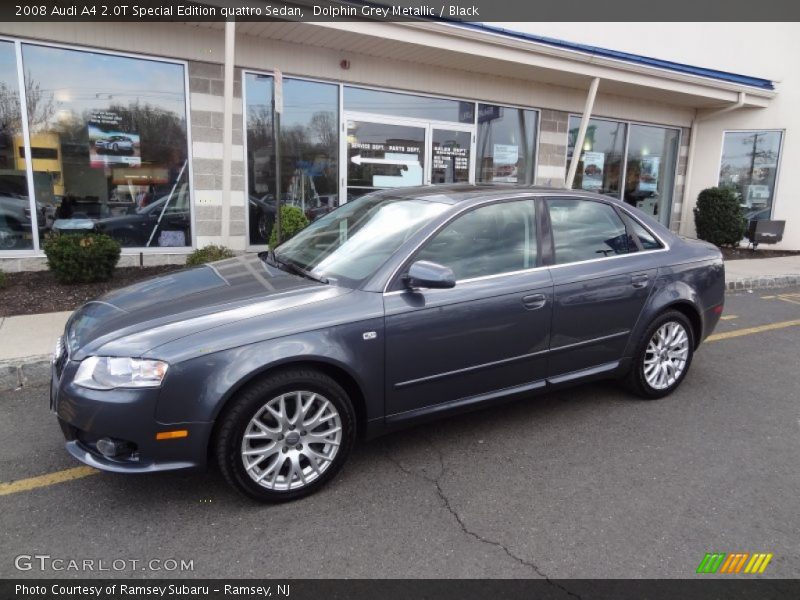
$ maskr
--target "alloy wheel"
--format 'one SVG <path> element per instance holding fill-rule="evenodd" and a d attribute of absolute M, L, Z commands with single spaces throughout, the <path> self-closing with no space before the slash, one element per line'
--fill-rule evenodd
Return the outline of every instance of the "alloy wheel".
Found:
<path fill-rule="evenodd" d="M 673 321 L 668 321 L 656 330 L 646 347 L 643 365 L 644 375 L 647 382 L 653 389 L 662 390 L 670 387 L 678 381 L 685 370 L 689 356 L 689 336 L 684 326 L 680 323 Z"/>
<path fill-rule="evenodd" d="M 306 486 L 321 476 L 332 464 L 339 450 L 342 440 L 342 423 L 340 414 L 332 402 L 320 394 L 308 391 L 292 391 L 273 398 L 264 404 L 254 415 L 245 429 L 241 445 L 241 458 L 246 472 L 255 483 L 269 490 L 278 491 L 295 490 Z"/>

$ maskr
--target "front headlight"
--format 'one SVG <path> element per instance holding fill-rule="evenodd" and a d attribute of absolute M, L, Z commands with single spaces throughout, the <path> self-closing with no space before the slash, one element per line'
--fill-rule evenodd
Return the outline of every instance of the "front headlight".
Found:
<path fill-rule="evenodd" d="M 74 383 L 80 386 L 93 389 L 106 390 L 117 388 L 151 388 L 160 386 L 168 368 L 168 364 L 162 361 L 120 357 L 101 357 L 93 356 L 82 361 L 75 376 Z"/>

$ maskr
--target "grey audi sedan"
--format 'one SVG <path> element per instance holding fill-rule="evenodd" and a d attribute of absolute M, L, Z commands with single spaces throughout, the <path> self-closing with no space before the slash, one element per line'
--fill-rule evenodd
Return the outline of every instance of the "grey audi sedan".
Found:
<path fill-rule="evenodd" d="M 214 461 L 234 488 L 260 501 L 282 501 L 313 493 L 337 474 L 357 438 L 370 438 L 403 426 L 532 395 L 561 386 L 604 378 L 617 378 L 640 398 L 657 399 L 674 391 L 686 376 L 696 349 L 718 322 L 724 302 L 724 270 L 720 251 L 707 243 L 678 237 L 643 213 L 617 200 L 582 192 L 552 189 L 462 185 L 387 190 L 363 196 L 329 213 L 272 251 L 239 257 L 145 281 L 90 301 L 72 315 L 56 350 L 52 368 L 51 404 L 67 439 L 67 450 L 78 460 L 103 470 L 132 473 L 203 467 Z"/>

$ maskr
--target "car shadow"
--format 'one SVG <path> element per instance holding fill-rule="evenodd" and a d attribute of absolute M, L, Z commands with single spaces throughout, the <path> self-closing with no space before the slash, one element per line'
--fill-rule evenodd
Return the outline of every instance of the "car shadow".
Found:
<path fill-rule="evenodd" d="M 453 415 L 391 433 L 373 440 L 357 442 L 346 466 L 336 478 L 312 497 L 322 497 L 330 493 L 356 493 L 363 482 L 365 472 L 374 472 L 379 463 L 394 455 L 406 456 L 429 452 L 434 439 L 439 452 L 457 447 L 466 440 L 480 440 L 488 445 L 512 435 L 519 435 L 520 428 L 524 428 L 525 436 L 545 432 L 552 422 L 574 419 L 576 428 L 587 421 L 593 424 L 598 410 L 603 411 L 613 406 L 638 401 L 614 382 L 602 381 L 583 384 L 548 393 L 520 397 L 498 405 L 482 407 L 470 412 Z M 213 507 L 215 503 L 241 507 L 259 507 L 264 505 L 236 493 L 226 482 L 212 460 L 207 471 L 166 472 L 132 476 L 109 473 L 101 474 L 106 491 L 120 502 L 151 504 L 154 494 L 163 503 L 194 503 L 202 507 Z"/>

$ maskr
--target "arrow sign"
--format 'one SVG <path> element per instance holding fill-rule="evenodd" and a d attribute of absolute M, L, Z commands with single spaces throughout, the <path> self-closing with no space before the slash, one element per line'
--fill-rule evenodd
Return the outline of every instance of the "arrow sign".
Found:
<path fill-rule="evenodd" d="M 381 159 L 377 158 L 363 158 L 360 154 L 352 157 L 351 161 L 357 165 L 361 165 L 363 163 L 382 164 L 401 165 L 418 165 L 419 161 L 416 155 L 408 155 L 406 156 L 414 157 L 409 160 L 397 159 L 389 159 L 385 158 Z"/>

